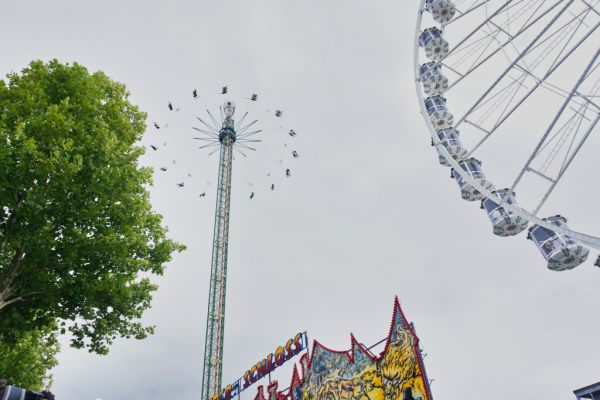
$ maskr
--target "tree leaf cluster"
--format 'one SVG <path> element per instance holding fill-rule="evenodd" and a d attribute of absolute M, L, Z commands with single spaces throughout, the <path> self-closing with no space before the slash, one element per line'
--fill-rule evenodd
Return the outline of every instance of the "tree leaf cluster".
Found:
<path fill-rule="evenodd" d="M 152 210 L 147 189 L 151 182 L 151 170 L 139 166 L 138 161 L 144 150 L 137 144 L 145 130 L 146 115 L 128 100 L 129 95 L 124 85 L 113 81 L 101 72 L 90 73 L 80 64 L 63 64 L 55 60 L 47 63 L 34 61 L 20 73 L 11 73 L 0 84 L 0 336 L 7 342 L 25 332 L 43 331 L 58 321 L 57 331 L 71 334 L 73 346 L 104 355 L 116 337 L 145 338 L 154 329 L 140 323 L 143 312 L 150 307 L 151 296 L 156 287 L 149 279 L 152 275 L 161 275 L 173 252 L 182 250 L 183 246 L 168 238 L 160 216 Z"/>
<path fill-rule="evenodd" d="M 9 384 L 35 391 L 41 391 L 49 387 L 52 381 L 52 376 L 47 372 L 59 363 L 55 357 L 60 348 L 57 338 L 56 329 L 49 328 L 26 332 L 20 336 L 18 340 L 14 340 L 7 341 L 0 337 L 0 377 L 6 380 Z"/>

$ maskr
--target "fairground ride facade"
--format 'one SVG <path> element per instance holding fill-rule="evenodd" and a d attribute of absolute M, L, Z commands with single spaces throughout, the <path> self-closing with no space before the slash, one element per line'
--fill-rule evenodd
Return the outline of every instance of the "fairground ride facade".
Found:
<path fill-rule="evenodd" d="M 408 322 L 396 297 L 392 320 L 384 349 L 379 356 L 374 355 L 351 335 L 351 346 L 349 350 L 343 351 L 330 350 L 315 340 L 311 350 L 302 355 L 299 362 L 300 366 L 294 365 L 290 386 L 281 390 L 278 381 L 272 381 L 267 387 L 259 386 L 253 400 L 431 400 L 432 398 L 419 346 L 419 340 L 412 325 Z M 223 390 L 214 400 L 227 400 L 239 397 L 239 392 Z"/>

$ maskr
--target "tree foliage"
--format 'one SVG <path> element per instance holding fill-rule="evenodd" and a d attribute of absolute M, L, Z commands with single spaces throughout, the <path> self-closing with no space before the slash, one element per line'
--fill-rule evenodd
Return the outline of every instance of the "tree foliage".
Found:
<path fill-rule="evenodd" d="M 7 380 L 10 384 L 31 390 L 40 391 L 50 386 L 51 378 L 48 371 L 58 364 L 55 357 L 59 350 L 59 346 L 55 329 L 46 328 L 27 332 L 19 336 L 17 340 L 13 339 L 7 342 L 0 336 L 0 377 Z"/>
<path fill-rule="evenodd" d="M 150 305 L 151 294 L 156 288 L 148 278 L 151 274 L 162 274 L 173 252 L 184 248 L 168 238 L 159 214 L 152 211 L 146 186 L 151 185 L 151 170 L 137 165 L 144 148 L 135 145 L 145 130 L 146 115 L 129 102 L 125 86 L 110 79 L 102 72 L 89 73 L 81 64 L 62 64 L 55 60 L 48 63 L 34 61 L 20 73 L 9 74 L 6 81 L 0 81 L 0 332 L 7 340 L 17 333 L 46 327 L 59 320 L 61 333 L 70 330 L 73 346 L 104 354 L 114 338 L 121 337 L 145 338 L 153 327 L 144 327 L 138 320 Z"/>

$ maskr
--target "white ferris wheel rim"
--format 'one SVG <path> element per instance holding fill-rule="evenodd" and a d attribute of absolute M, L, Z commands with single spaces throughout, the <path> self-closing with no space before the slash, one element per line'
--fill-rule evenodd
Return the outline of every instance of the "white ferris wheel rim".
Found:
<path fill-rule="evenodd" d="M 421 115 L 433 141 L 434 146 L 447 161 L 457 174 L 485 196 L 498 204 L 502 204 L 502 207 L 513 213 L 526 219 L 531 223 L 538 225 L 554 232 L 570 236 L 581 243 L 600 251 L 600 238 L 595 236 L 576 231 L 570 228 L 566 228 L 551 223 L 537 216 L 533 213 L 519 206 L 505 202 L 499 196 L 480 184 L 476 179 L 474 179 L 461 168 L 459 164 L 452 156 L 442 144 L 434 128 L 427 117 L 427 112 L 425 106 L 422 86 L 420 81 L 419 70 L 421 65 L 419 58 L 420 49 L 419 42 L 419 37 L 422 30 L 422 18 L 423 14 L 426 10 L 425 5 L 426 0 L 420 0 L 419 8 L 417 12 L 417 17 L 414 40 L 413 59 L 414 75 L 417 98 Z"/>

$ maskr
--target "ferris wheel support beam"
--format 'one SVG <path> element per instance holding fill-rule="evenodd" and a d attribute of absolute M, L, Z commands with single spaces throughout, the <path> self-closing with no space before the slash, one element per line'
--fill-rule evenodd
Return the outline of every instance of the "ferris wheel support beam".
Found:
<path fill-rule="evenodd" d="M 540 149 L 556 124 L 573 97 L 578 90 L 579 86 L 583 83 L 588 73 L 600 54 L 600 48 L 594 55 L 581 76 L 579 78 L 571 92 L 564 102 L 540 140 L 528 160 L 511 186 L 509 193 L 512 193 L 523 176 L 530 166 L 535 157 L 538 155 Z"/>
<path fill-rule="evenodd" d="M 568 97 L 569 92 L 558 87 L 546 81 L 529 71 L 525 69 L 520 69 L 523 67 L 519 65 L 516 68 L 529 75 L 533 79 L 537 82 L 541 82 L 540 85 L 553 93 L 562 97 Z M 578 98 L 580 98 L 586 103 L 600 111 L 600 105 L 595 103 L 591 98 L 594 97 L 599 97 L 587 95 L 578 91 L 575 93 Z M 581 103 L 577 103 L 578 105 L 582 105 Z M 600 23 L 597 25 L 600 26 Z"/>
<path fill-rule="evenodd" d="M 469 151 L 469 157 L 508 119 L 527 99 L 532 94 L 559 68 L 576 49 L 580 47 L 583 42 L 600 26 L 600 21 L 566 53 L 542 78 L 539 78 L 522 66 L 517 64 L 516 67 L 524 73 L 527 74 L 536 80 L 536 84 L 507 112 L 502 117 L 489 131 L 482 128 L 487 134 Z M 576 91 L 575 94 L 582 98 L 585 101 L 599 109 L 600 107 L 584 95 Z M 465 122 L 469 122 L 467 119 Z"/>
<path fill-rule="evenodd" d="M 455 81 L 448 87 L 448 91 L 462 80 L 472 72 L 477 69 L 491 58 L 501 51 L 515 39 L 525 32 L 534 25 L 541 19 L 563 2 L 563 0 L 559 0 L 533 20 L 523 27 L 516 33 L 495 50 L 478 63 L 470 68 L 463 74 L 461 74 L 461 77 Z M 571 3 L 574 1 L 572 0 L 569 2 Z M 447 63 L 443 64 L 446 66 Z"/>
<path fill-rule="evenodd" d="M 458 49 L 469 39 L 479 31 L 484 26 L 506 8 L 510 3 L 515 0 L 508 0 L 503 4 L 491 15 L 474 29 L 462 40 L 455 46 L 451 49 L 445 57 L 446 58 L 452 54 Z"/>
<path fill-rule="evenodd" d="M 458 71 L 451 66 L 446 63 L 442 62 L 440 64 L 451 71 L 457 75 L 462 78 L 463 77 L 466 75 Z M 450 89 L 451 85 L 449 88 Z"/>
<path fill-rule="evenodd" d="M 538 34 L 530 43 L 519 56 L 515 58 L 515 59 L 496 80 L 464 115 L 455 126 L 456 129 L 459 126 L 469 114 L 473 112 L 485 98 L 512 69 L 528 52 L 538 41 L 554 23 L 570 6 L 575 0 L 569 0 L 567 3 Z"/>
<path fill-rule="evenodd" d="M 569 157 L 560 171 L 557 177 L 553 182 L 549 189 L 545 194 L 540 202 L 533 212 L 535 214 L 537 214 L 552 192 L 575 157 L 597 124 L 600 120 L 600 114 L 597 114 L 595 118 L 585 133 L 574 151 Z"/>
<path fill-rule="evenodd" d="M 464 12 L 464 13 L 457 9 L 456 10 L 460 15 L 454 18 L 445 24 L 445 26 L 447 26 L 467 15 L 474 11 L 480 7 L 486 4 L 486 1 L 482 1 L 482 2 Z"/>
<path fill-rule="evenodd" d="M 597 15 L 600 16 L 600 12 L 596 11 L 593 5 L 589 4 L 588 2 L 584 0 L 579 0 L 583 3 Z"/>

